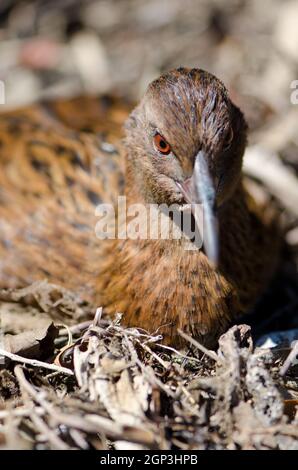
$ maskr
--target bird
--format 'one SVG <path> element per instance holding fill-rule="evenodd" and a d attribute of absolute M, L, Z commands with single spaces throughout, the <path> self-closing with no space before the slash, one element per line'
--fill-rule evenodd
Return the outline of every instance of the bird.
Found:
<path fill-rule="evenodd" d="M 45 101 L 0 114 L 0 288 L 17 288 L 44 279 L 73 291 L 93 308 L 101 306 L 110 317 L 121 312 L 123 326 L 162 335 L 164 344 L 183 348 L 182 331 L 208 347 L 214 348 L 218 339 L 239 316 L 251 310 L 267 288 L 277 268 L 281 243 L 278 218 L 273 209 L 255 200 L 247 187 L 242 171 L 242 162 L 247 140 L 247 126 L 243 113 L 231 100 L 224 84 L 212 74 L 201 69 L 180 67 L 166 72 L 150 83 L 143 97 L 136 106 L 113 95 L 91 96 Z M 124 198 L 128 207 L 154 207 L 173 230 L 176 225 L 172 212 L 164 213 L 159 207 L 176 207 L 183 215 L 179 238 L 113 236 L 103 239 L 96 234 L 97 207 L 114 207 L 115 223 L 120 225 L 119 198 Z M 185 229 L 187 219 L 197 231 L 188 236 Z M 146 224 L 147 213 L 139 215 L 139 227 Z M 197 245 L 197 239 L 193 234 L 198 232 L 202 243 Z"/>

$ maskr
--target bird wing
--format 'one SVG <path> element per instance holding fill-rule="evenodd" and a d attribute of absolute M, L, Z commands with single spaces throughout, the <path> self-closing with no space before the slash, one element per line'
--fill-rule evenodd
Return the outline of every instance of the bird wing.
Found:
<path fill-rule="evenodd" d="M 92 280 L 96 274 L 100 260 L 100 244 L 95 235 L 95 207 L 101 202 L 114 203 L 123 190 L 123 166 L 119 143 L 122 135 L 122 125 L 131 107 L 118 99 L 110 97 L 79 97 L 74 99 L 45 102 L 17 110 L 0 113 L 0 288 L 15 287 L 27 285 L 37 280 L 46 279 L 80 293 L 90 301 L 93 294 Z"/>

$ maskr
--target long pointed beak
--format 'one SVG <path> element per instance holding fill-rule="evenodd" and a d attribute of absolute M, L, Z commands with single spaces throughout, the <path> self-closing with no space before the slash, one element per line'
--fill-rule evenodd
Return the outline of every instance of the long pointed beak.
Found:
<path fill-rule="evenodd" d="M 219 257 L 218 224 L 216 214 L 216 194 L 213 182 L 208 167 L 207 157 L 204 151 L 199 151 L 196 157 L 192 176 L 182 183 L 177 183 L 187 203 L 192 205 L 190 206 L 202 239 L 205 252 L 210 261 L 216 266 L 218 266 Z"/>

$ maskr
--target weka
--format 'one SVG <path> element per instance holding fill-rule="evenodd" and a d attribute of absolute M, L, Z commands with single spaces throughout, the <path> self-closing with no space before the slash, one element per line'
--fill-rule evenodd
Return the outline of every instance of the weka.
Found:
<path fill-rule="evenodd" d="M 110 97 L 73 99 L 42 103 L 14 111 L 4 112 L 0 116 L 0 281 L 3 288 L 23 286 L 44 278 L 78 293 L 94 308 L 102 305 L 108 314 L 123 313 L 123 324 L 162 334 L 166 343 L 178 346 L 182 343 L 177 329 L 185 331 L 208 346 L 213 346 L 218 337 L 238 315 L 248 311 L 264 291 L 275 269 L 279 244 L 275 218 L 268 216 L 265 208 L 255 203 L 244 186 L 241 169 L 246 140 L 247 127 L 242 113 L 231 101 L 223 84 L 214 76 L 201 70 L 180 68 L 167 73 L 151 83 L 142 101 L 129 115 L 130 107 L 120 100 Z M 185 249 L 190 240 L 136 239 L 98 240 L 95 235 L 95 206 L 102 202 L 115 204 L 120 194 L 126 194 L 127 203 L 168 204 L 202 203 L 206 214 L 204 246 L 198 250 Z M 122 126 L 126 118 L 125 136 L 122 142 Z"/>

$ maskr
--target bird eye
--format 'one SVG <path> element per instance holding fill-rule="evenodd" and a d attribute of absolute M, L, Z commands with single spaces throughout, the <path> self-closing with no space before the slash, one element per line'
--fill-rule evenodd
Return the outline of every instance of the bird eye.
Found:
<path fill-rule="evenodd" d="M 228 150 L 231 145 L 231 144 L 233 140 L 234 135 L 233 130 L 234 129 L 230 128 L 227 133 L 225 138 L 223 146 L 223 150 Z"/>
<path fill-rule="evenodd" d="M 171 151 L 171 147 L 165 139 L 158 133 L 156 133 L 154 137 L 154 145 L 157 151 L 164 155 L 168 155 Z"/>

